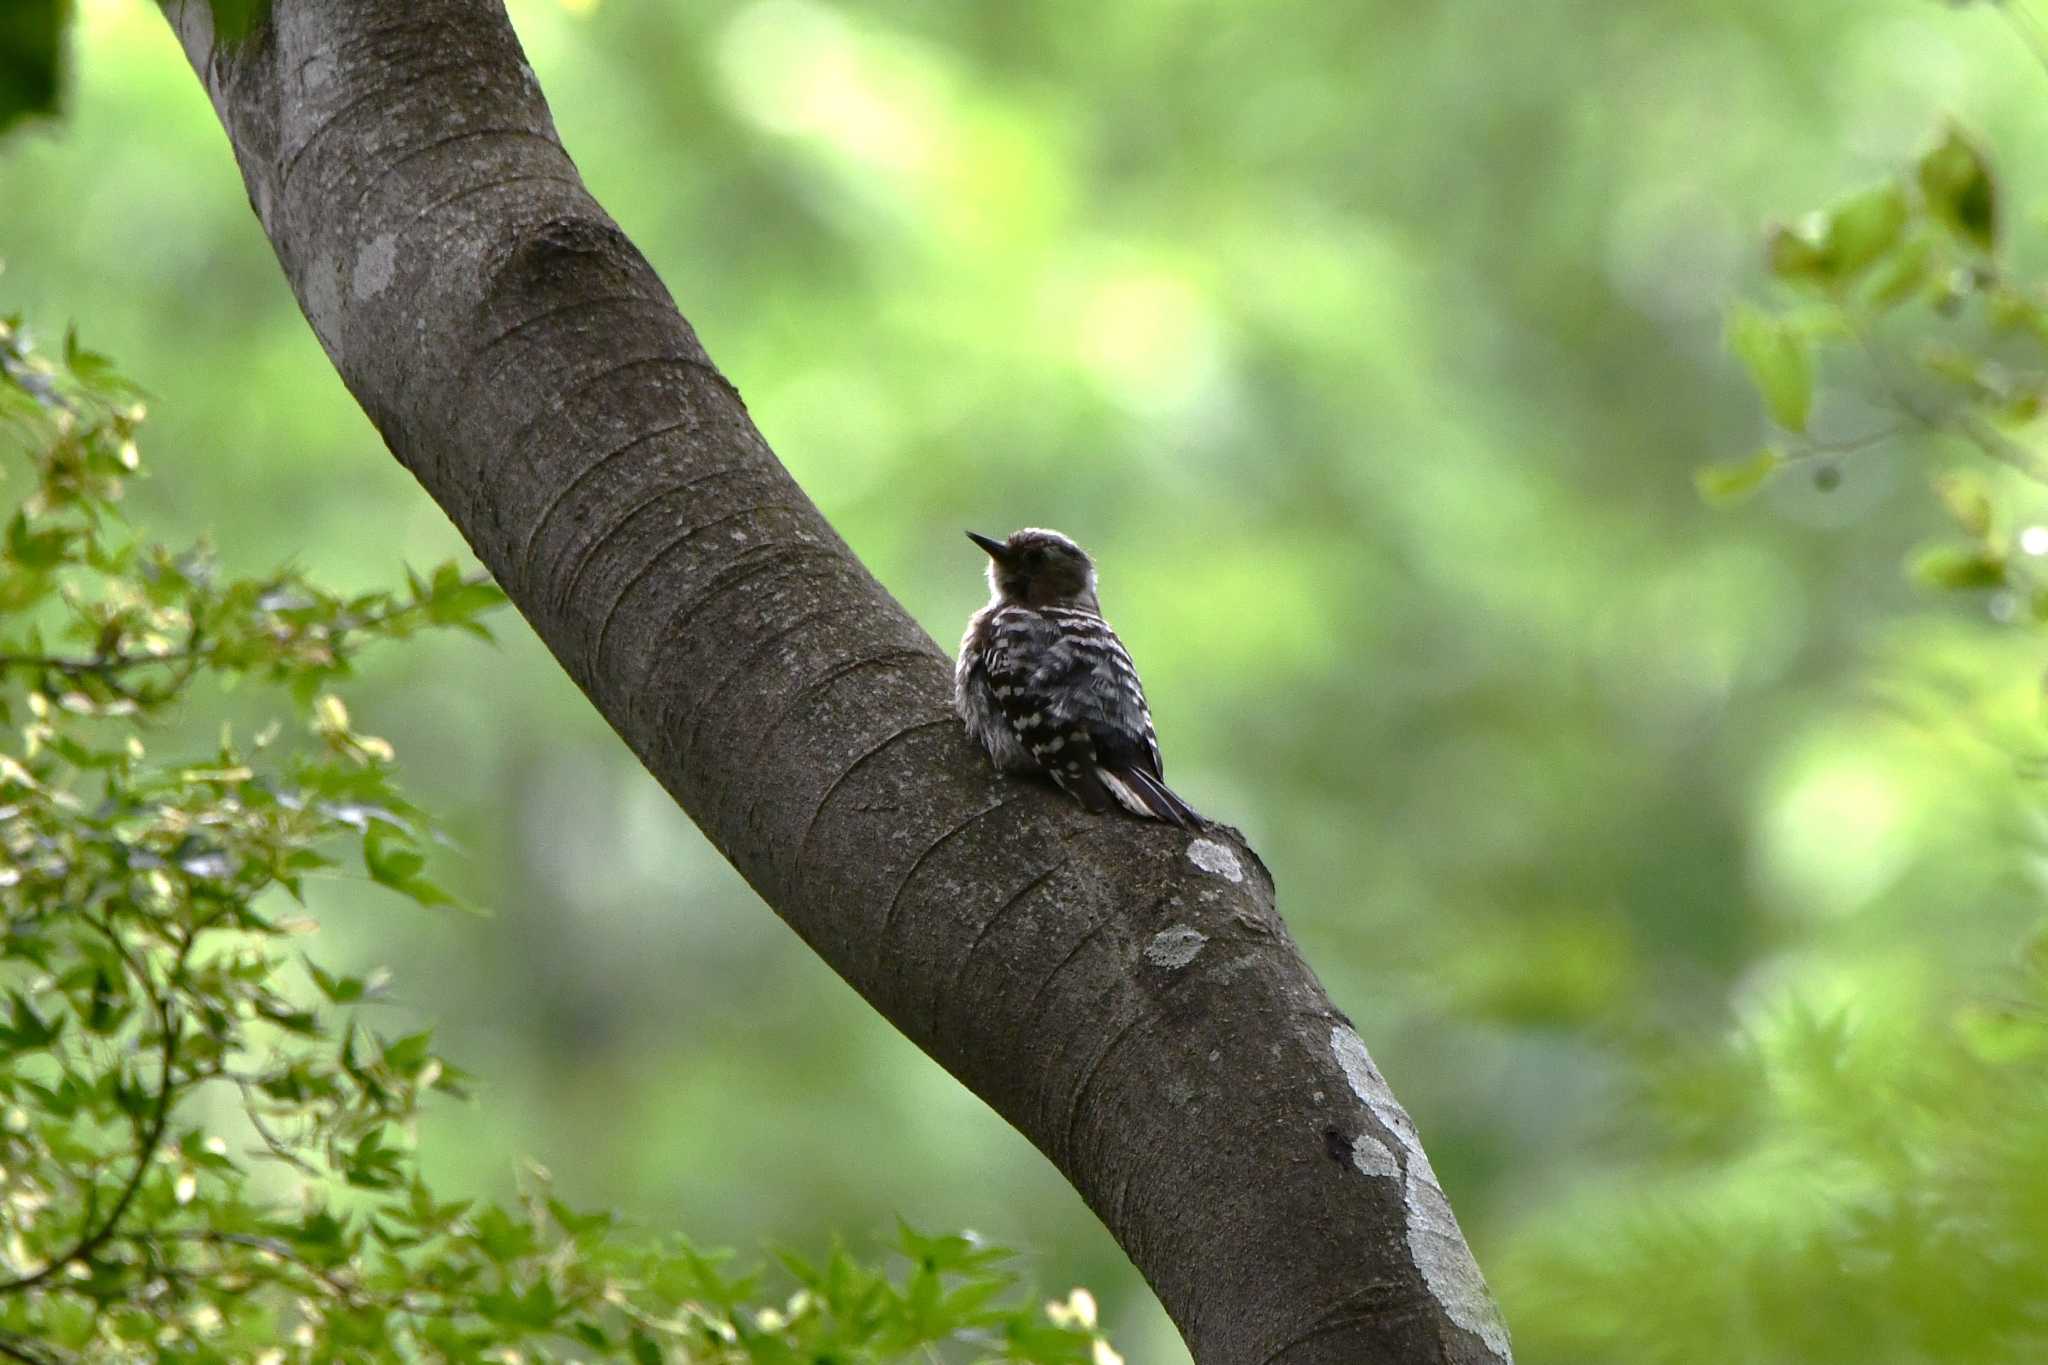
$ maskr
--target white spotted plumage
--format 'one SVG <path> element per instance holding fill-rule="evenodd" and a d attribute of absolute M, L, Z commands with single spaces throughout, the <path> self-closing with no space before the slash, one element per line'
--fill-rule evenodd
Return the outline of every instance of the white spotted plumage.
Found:
<path fill-rule="evenodd" d="M 1136 814 L 1187 826 L 1200 825 L 1200 817 L 1164 784 L 1161 756 L 1139 676 L 1130 655 L 1099 611 L 1094 567 L 1080 547 L 1060 533 L 1032 528 L 1015 533 L 1005 541 L 969 534 L 990 556 L 991 601 L 969 621 L 956 671 L 956 707 L 971 734 L 1003 772 L 1045 773 L 1094 812 L 1118 805 Z"/>

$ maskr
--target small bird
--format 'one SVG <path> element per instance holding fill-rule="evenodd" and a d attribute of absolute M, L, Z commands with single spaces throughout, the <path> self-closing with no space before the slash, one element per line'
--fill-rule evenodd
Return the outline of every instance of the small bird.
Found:
<path fill-rule="evenodd" d="M 1073 540 L 1056 531 L 1027 527 L 1001 540 L 971 532 L 966 535 L 988 554 L 991 601 L 970 619 L 956 667 L 955 708 L 1001 772 L 1045 773 L 1092 812 L 1106 811 L 1114 803 L 1138 815 L 1186 827 L 1201 827 L 1203 819 L 1163 783 L 1160 753 L 1138 673 L 1127 651 L 1099 611 L 1094 563 Z"/>

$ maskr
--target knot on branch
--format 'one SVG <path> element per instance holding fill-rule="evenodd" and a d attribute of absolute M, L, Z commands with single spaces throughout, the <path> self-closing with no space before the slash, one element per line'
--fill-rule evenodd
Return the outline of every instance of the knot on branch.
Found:
<path fill-rule="evenodd" d="M 557 286 L 574 279 L 582 283 L 596 282 L 582 272 L 595 267 L 614 280 L 632 279 L 648 268 L 642 257 L 616 225 L 601 216 L 581 214 L 549 218 L 524 234 L 512 246 L 503 263 L 493 273 L 495 284 L 514 287 Z"/>

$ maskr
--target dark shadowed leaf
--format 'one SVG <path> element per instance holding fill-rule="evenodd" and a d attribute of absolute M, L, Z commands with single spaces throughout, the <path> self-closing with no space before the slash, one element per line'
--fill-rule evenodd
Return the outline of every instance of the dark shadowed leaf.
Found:
<path fill-rule="evenodd" d="M 2007 580 L 2007 564 L 2004 558 L 1980 545 L 1938 545 L 1922 551 L 1913 559 L 1910 569 L 1912 578 L 1926 586 L 1946 590 L 1970 590 L 2003 587 Z"/>
<path fill-rule="evenodd" d="M 212 12 L 216 37 L 227 42 L 236 42 L 245 38 L 268 14 L 271 0 L 208 0 Z"/>
<path fill-rule="evenodd" d="M 1919 160 L 1918 181 L 1930 213 L 1964 240 L 1987 252 L 1996 246 L 1999 208 L 1995 182 L 1984 154 L 1959 129 L 1950 126 L 1939 143 Z"/>
<path fill-rule="evenodd" d="M 0 133 L 26 117 L 55 114 L 59 100 L 61 55 L 64 31 L 70 16 L 70 0 L 6 0 L 0 7 Z"/>

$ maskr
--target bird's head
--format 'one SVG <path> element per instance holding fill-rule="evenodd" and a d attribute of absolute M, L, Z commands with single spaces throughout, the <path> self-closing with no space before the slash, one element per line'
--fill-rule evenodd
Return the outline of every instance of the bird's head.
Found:
<path fill-rule="evenodd" d="M 1080 606 L 1096 610 L 1096 573 L 1090 557 L 1070 538 L 1054 530 L 1028 528 L 1016 531 L 1003 541 L 968 531 L 968 537 L 989 554 L 988 578 L 993 590 L 1003 600 L 1036 607 L 1055 606 Z"/>

